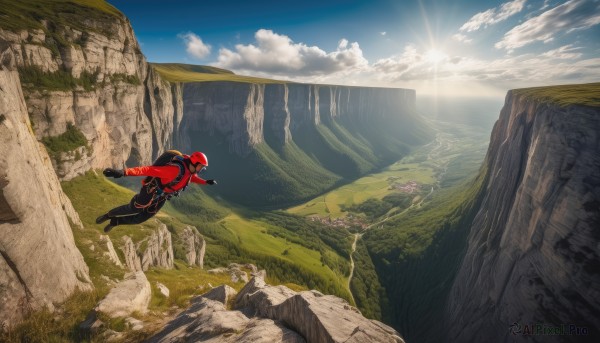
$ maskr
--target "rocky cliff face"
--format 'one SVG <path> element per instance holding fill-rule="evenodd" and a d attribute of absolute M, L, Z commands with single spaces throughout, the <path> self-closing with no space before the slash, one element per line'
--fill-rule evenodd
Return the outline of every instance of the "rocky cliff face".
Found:
<path fill-rule="evenodd" d="M 453 342 L 494 341 L 510 341 L 514 337 L 508 327 L 516 323 L 513 330 L 523 332 L 525 325 L 537 324 L 547 327 L 555 327 L 565 324 L 588 328 L 590 335 L 582 337 L 551 335 L 528 336 L 529 341 L 560 341 L 571 338 L 597 339 L 600 320 L 600 275 L 599 271 L 600 183 L 600 109 L 573 105 L 564 107 L 537 101 L 510 91 L 499 119 L 494 128 L 486 161 L 489 180 L 482 205 L 471 227 L 467 252 L 454 283 L 447 314 L 450 325 L 448 339 Z"/>
<path fill-rule="evenodd" d="M 62 301 L 76 289 L 91 289 L 88 268 L 75 244 L 69 219 L 77 229 L 82 223 L 62 189 L 45 150 L 37 141 L 32 131 L 12 54 L 3 51 L 0 72 L 0 290 L 0 326 L 13 324 L 19 321 L 31 310 L 45 306 L 52 308 L 54 303 Z"/>
<path fill-rule="evenodd" d="M 415 108 L 415 90 L 335 86 L 303 84 L 259 84 L 235 82 L 198 82 L 183 84 L 183 118 L 178 135 L 185 137 L 199 134 L 212 136 L 216 134 L 226 137 L 229 152 L 239 155 L 246 155 L 258 144 L 270 139 L 271 146 L 283 145 L 293 140 L 294 133 L 303 128 L 318 125 L 324 122 L 348 119 L 359 122 L 387 117 L 402 116 L 404 112 Z M 190 139 L 178 138 L 189 144 Z"/>
<path fill-rule="evenodd" d="M 54 25 L 51 18 L 45 21 L 46 29 L 62 37 L 71 44 L 57 48 L 53 39 L 42 30 L 13 32 L 0 29 L 0 39 L 5 53 L 12 55 L 24 81 L 24 92 L 28 112 L 37 138 L 57 136 L 66 131 L 67 123 L 72 123 L 83 132 L 89 144 L 87 151 L 64 153 L 53 157 L 53 163 L 60 179 L 68 180 L 92 168 L 102 168 L 108 166 L 122 166 L 127 160 L 132 164 L 147 164 L 171 144 L 174 114 L 173 100 L 170 85 L 162 80 L 146 62 L 131 28 L 125 17 L 113 17 L 102 21 L 84 20 L 87 31 L 82 31 L 66 26 Z M 39 78 L 30 83 L 31 79 L 24 75 L 40 75 L 50 83 L 60 80 L 87 80 L 87 83 L 63 86 L 42 86 Z"/>

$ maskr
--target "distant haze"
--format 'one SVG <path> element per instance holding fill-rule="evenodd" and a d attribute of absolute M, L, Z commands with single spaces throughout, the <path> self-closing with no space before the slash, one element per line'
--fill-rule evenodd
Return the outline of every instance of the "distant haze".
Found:
<path fill-rule="evenodd" d="M 426 117 L 432 119 L 480 127 L 490 132 L 499 115 L 501 109 L 504 103 L 504 97 L 446 97 L 422 95 L 417 97 L 417 110 Z"/>

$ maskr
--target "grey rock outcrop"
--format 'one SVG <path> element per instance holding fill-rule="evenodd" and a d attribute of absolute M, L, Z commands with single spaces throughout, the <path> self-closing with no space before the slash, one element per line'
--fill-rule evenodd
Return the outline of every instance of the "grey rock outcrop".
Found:
<path fill-rule="evenodd" d="M 59 181 L 51 166 L 50 159 L 44 148 L 35 139 L 27 113 L 27 109 L 13 58 L 13 51 L 0 43 L 0 168 L 0 304 L 0 324 L 12 325 L 17 323 L 32 309 L 38 309 L 43 306 L 53 309 L 53 304 L 63 301 L 76 289 L 88 290 L 92 288 L 88 273 L 88 268 L 75 244 L 69 220 L 77 226 L 81 226 L 80 220 L 67 197 L 62 191 Z"/>
<path fill-rule="evenodd" d="M 303 336 L 309 342 L 404 342 L 398 333 L 392 328 L 380 322 L 363 317 L 359 310 L 351 306 L 343 299 L 329 295 L 324 295 L 316 291 L 295 292 L 284 286 L 269 286 L 260 278 L 255 277 L 241 290 L 237 298 L 235 308 L 253 312 L 260 316 L 280 321 Z"/>
<path fill-rule="evenodd" d="M 151 296 L 151 287 L 144 273 L 140 271 L 126 274 L 124 280 L 118 283 L 109 293 L 106 297 L 99 302 L 95 309 L 96 312 L 101 312 L 113 317 L 124 317 L 129 315 L 134 312 L 144 313 L 147 311 Z"/>
<path fill-rule="evenodd" d="M 131 271 L 146 271 L 151 267 L 160 267 L 172 270 L 174 257 L 171 234 L 165 225 L 157 220 L 157 229 L 149 236 L 139 242 L 134 243 L 130 237 L 126 236 L 122 237 L 122 246 L 120 247 L 125 256 L 125 263 Z"/>
<path fill-rule="evenodd" d="M 101 235 L 100 237 L 100 241 L 104 243 L 105 243 L 107 251 L 104 254 L 115 264 L 120 267 L 124 267 L 117 254 L 112 243 L 111 239 L 106 235 Z"/>
<path fill-rule="evenodd" d="M 149 339 L 149 342 L 289 342 L 354 342 L 358 343 L 379 342 L 403 342 L 398 333 L 382 323 L 364 318 L 357 309 L 349 305 L 345 300 L 332 296 L 327 296 L 315 291 L 295 292 L 283 286 L 269 286 L 260 278 L 254 277 L 238 294 L 235 307 L 238 311 L 226 311 L 222 303 L 211 299 L 217 293 L 214 289 L 206 294 L 192 300 L 192 306 L 167 325 L 161 332 Z"/>
<path fill-rule="evenodd" d="M 247 343 L 263 342 L 267 343 L 305 343 L 304 339 L 295 332 L 272 320 L 263 318 L 249 318 L 240 311 L 228 311 L 225 306 L 227 297 L 222 295 L 233 293 L 229 286 L 220 286 L 199 297 L 193 299 L 190 307 L 167 325 L 162 331 L 150 338 L 146 342 L 204 342 Z M 221 301 L 216 299 L 226 300 Z"/>
<path fill-rule="evenodd" d="M 120 247 L 124 254 L 125 258 L 125 264 L 130 270 L 134 272 L 138 271 L 142 271 L 141 260 L 137 254 L 137 250 L 135 245 L 130 237 L 124 236 L 122 240 L 123 245 Z"/>
<path fill-rule="evenodd" d="M 220 303 L 226 304 L 237 295 L 237 291 L 231 287 L 227 285 L 221 285 L 202 295 L 204 298 L 212 300 L 222 302 Z"/>
<path fill-rule="evenodd" d="M 141 260 L 142 270 L 146 271 L 150 266 L 160 267 L 168 269 L 173 269 L 173 260 L 174 256 L 173 252 L 171 234 L 167 229 L 166 225 L 157 221 L 158 227 L 152 235 L 144 241 L 138 243 L 138 247 L 145 243 L 146 247 L 141 256 Z"/>
<path fill-rule="evenodd" d="M 197 231 L 195 227 L 191 226 L 186 226 L 182 232 L 181 236 L 186 254 L 185 255 L 188 265 L 196 265 L 203 269 L 204 263 L 204 257 L 206 249 L 206 244 L 204 239 Z"/>
<path fill-rule="evenodd" d="M 454 342 L 493 341 L 507 342 L 514 338 L 508 328 L 515 323 L 522 326 L 533 323 L 556 326 L 570 324 L 596 331 L 600 328 L 600 259 L 599 255 L 600 199 L 600 109 L 573 105 L 562 107 L 549 103 L 537 101 L 510 91 L 507 96 L 505 105 L 494 128 L 485 164 L 488 181 L 483 202 L 471 227 L 467 251 L 453 286 L 448 307 L 448 340 Z M 528 336 L 529 341 L 552 342 L 574 337 L 555 335 Z"/>

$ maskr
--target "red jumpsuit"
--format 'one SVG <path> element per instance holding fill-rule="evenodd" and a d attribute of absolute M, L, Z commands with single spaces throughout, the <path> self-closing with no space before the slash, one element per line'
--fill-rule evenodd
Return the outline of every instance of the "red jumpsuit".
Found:
<path fill-rule="evenodd" d="M 132 198 L 129 204 L 117 207 L 108 212 L 108 216 L 111 220 L 111 225 L 114 226 L 126 224 L 138 224 L 147 220 L 156 214 L 162 207 L 167 199 L 175 193 L 185 188 L 190 182 L 198 184 L 207 184 L 205 180 L 190 172 L 185 162 L 184 164 L 184 173 L 179 182 L 169 187 L 160 187 L 155 180 L 148 183 L 143 182 L 143 186 L 139 193 Z M 168 165 L 164 166 L 146 166 L 124 169 L 124 176 L 147 176 L 159 178 L 163 186 L 167 185 L 178 177 L 180 172 L 180 167 L 173 165 Z"/>

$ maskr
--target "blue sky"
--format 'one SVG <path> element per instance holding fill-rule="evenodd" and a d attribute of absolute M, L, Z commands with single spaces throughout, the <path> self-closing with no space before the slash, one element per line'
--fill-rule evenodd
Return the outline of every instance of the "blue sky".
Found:
<path fill-rule="evenodd" d="M 531 86 L 600 81 L 600 20 L 600 0 L 590 0 L 434 1 L 351 0 L 315 1 L 218 1 L 176 0 L 168 2 L 153 0 L 108 0 L 129 17 L 144 53 L 151 62 L 176 62 L 219 66 L 241 74 L 307 82 L 415 88 L 420 94 L 462 96 L 497 96 L 505 94 L 507 89 Z"/>

